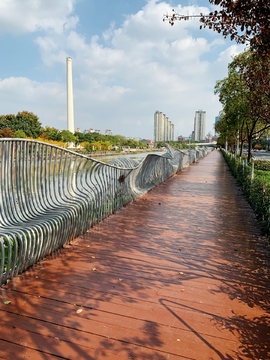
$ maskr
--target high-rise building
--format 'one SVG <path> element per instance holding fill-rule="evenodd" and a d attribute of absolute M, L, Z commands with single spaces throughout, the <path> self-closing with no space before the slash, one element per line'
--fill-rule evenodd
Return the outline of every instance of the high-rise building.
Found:
<path fill-rule="evenodd" d="M 205 140 L 205 135 L 206 117 L 206 112 L 202 110 L 200 110 L 195 112 L 194 127 L 194 140 L 197 141 Z"/>
<path fill-rule="evenodd" d="M 174 126 L 166 115 L 159 111 L 156 111 L 154 115 L 154 142 L 163 141 L 170 141 L 174 139 Z"/>
<path fill-rule="evenodd" d="M 168 138 L 168 134 L 169 130 L 168 126 L 169 122 L 169 118 L 165 116 L 165 113 L 164 115 L 164 135 L 163 140 L 167 140 Z"/>
<path fill-rule="evenodd" d="M 162 141 L 164 137 L 164 115 L 162 112 L 158 111 L 156 111 L 154 115 L 154 140 L 155 142 Z"/>
<path fill-rule="evenodd" d="M 220 119 L 220 116 L 216 116 L 215 119 L 215 126 L 217 124 Z M 215 129 L 215 133 L 216 135 L 216 131 Z"/>

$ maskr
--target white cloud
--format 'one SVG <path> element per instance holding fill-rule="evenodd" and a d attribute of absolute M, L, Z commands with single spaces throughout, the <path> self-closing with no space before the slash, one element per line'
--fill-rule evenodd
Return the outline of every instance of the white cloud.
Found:
<path fill-rule="evenodd" d="M 0 78 L 0 105 L 2 114 L 11 113 L 10 109 L 15 115 L 17 112 L 25 110 L 30 111 L 38 115 L 44 126 L 49 125 L 57 127 L 57 121 L 63 117 L 63 112 L 66 119 L 66 93 L 64 85 L 56 83 L 40 83 L 36 81 L 32 81 L 27 78 L 21 77 L 12 77 L 1 80 Z M 58 123 L 60 128 L 65 127 L 64 123 Z"/>
<path fill-rule="evenodd" d="M 71 28 L 75 28 L 79 17 L 70 15 L 73 13 L 76 0 L 0 0 L 0 33 L 6 33 L 19 34 L 33 32 L 43 30 L 59 33 Z"/>
<path fill-rule="evenodd" d="M 215 80 L 225 77 L 232 52 L 239 51 L 239 46 L 233 45 L 227 48 L 223 39 L 214 33 L 208 36 L 209 31 L 198 32 L 198 22 L 194 21 L 176 23 L 174 27 L 162 22 L 162 16 L 172 8 L 165 2 L 150 1 L 136 14 L 127 15 L 122 25 L 116 29 L 113 21 L 108 29 L 103 32 L 103 38 L 93 35 L 90 42 L 76 30 L 77 19 L 72 10 L 76 0 L 35 1 L 17 0 L 29 4 L 29 24 L 20 23 L 16 28 L 22 31 L 36 31 L 41 27 L 48 30 L 45 36 L 39 35 L 36 40 L 44 64 L 51 67 L 60 63 L 65 66 L 66 57 L 72 53 L 74 74 L 74 93 L 75 127 L 79 126 L 83 130 L 90 127 L 104 129 L 109 128 L 115 133 L 152 138 L 153 132 L 153 115 L 156 110 L 164 111 L 175 125 L 175 133 L 187 135 L 192 131 L 195 111 L 201 108 L 207 111 L 208 125 L 206 130 L 211 130 L 214 119 L 220 109 L 217 97 L 213 95 Z M 44 125 L 55 125 L 55 119 L 65 120 L 66 105 L 65 84 L 51 83 L 37 83 L 24 78 L 9 78 L 0 82 L 0 93 L 2 104 L 13 102 L 20 111 L 27 108 L 39 114 Z M 207 12 L 208 9 L 194 6 L 184 7 L 179 6 L 175 10 L 181 14 Z M 8 24 L 12 24 L 21 12 L 20 7 L 15 16 L 9 16 Z M 41 14 L 41 3 L 46 4 L 45 12 Z M 19 97 L 18 89 L 24 89 L 23 96 Z M 57 3 L 55 9 L 51 8 L 53 3 Z M 18 3 L 13 0 L 9 3 Z"/>
<path fill-rule="evenodd" d="M 231 45 L 225 50 L 220 53 L 218 58 L 217 61 L 220 62 L 227 63 L 231 62 L 233 58 L 245 50 L 245 45 Z"/>

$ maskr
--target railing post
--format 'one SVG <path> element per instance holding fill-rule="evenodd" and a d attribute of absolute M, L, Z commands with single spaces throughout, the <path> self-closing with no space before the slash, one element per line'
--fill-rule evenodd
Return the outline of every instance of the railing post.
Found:
<path fill-rule="evenodd" d="M 252 166 L 251 177 L 251 181 L 255 180 L 254 179 L 254 163 L 253 161 Z"/>

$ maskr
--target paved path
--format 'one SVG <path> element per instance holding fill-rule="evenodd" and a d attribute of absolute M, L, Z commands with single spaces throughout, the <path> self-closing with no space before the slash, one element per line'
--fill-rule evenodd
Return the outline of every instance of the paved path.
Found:
<path fill-rule="evenodd" d="M 183 359 L 224 359 L 228 360 L 243 359 L 265 360 L 270 358 L 269 278 L 267 278 L 267 253 L 266 240 L 261 236 L 252 212 L 235 183 L 220 153 L 215 151 L 167 181 L 67 246 L 9 283 L 0 293 L 0 359 L 118 359 L 166 360 Z M 11 301 L 8 305 L 3 301 Z"/>

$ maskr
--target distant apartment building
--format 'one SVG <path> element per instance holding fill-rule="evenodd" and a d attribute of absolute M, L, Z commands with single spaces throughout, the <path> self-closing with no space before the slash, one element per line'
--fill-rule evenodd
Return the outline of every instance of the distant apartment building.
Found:
<path fill-rule="evenodd" d="M 194 125 L 194 140 L 197 141 L 204 141 L 205 139 L 205 135 L 206 117 L 206 112 L 202 110 L 199 110 L 195 112 Z"/>
<path fill-rule="evenodd" d="M 178 141 L 185 141 L 185 137 L 181 135 L 179 136 L 178 137 Z"/>
<path fill-rule="evenodd" d="M 92 133 L 94 132 L 93 128 L 88 129 L 90 130 L 84 130 L 83 134 Z"/>
<path fill-rule="evenodd" d="M 113 135 L 112 131 L 108 129 L 105 130 L 105 135 Z"/>
<path fill-rule="evenodd" d="M 166 115 L 159 111 L 156 111 L 154 115 L 154 142 L 165 141 L 170 141 L 174 140 L 174 126 Z"/>
<path fill-rule="evenodd" d="M 81 132 L 80 128 L 78 128 L 80 127 L 76 128 L 75 132 Z"/>

